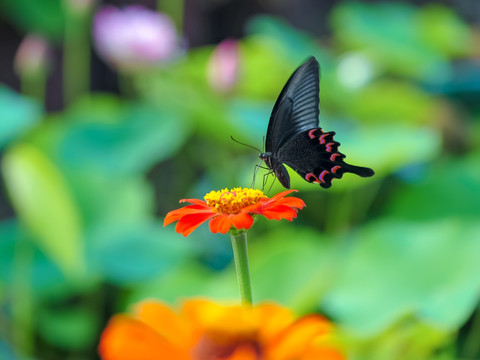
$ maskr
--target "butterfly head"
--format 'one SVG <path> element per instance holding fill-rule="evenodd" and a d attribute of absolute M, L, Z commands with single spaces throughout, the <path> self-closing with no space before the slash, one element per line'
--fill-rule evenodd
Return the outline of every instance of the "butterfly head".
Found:
<path fill-rule="evenodd" d="M 259 158 L 265 162 L 268 167 L 272 168 L 271 163 L 271 161 L 272 153 L 268 152 L 264 153 L 260 153 L 259 155 Z"/>
<path fill-rule="evenodd" d="M 283 186 L 288 189 L 290 188 L 290 180 L 288 172 L 281 162 L 280 162 L 273 156 L 271 152 L 267 152 L 265 153 L 261 153 L 259 156 L 265 163 L 273 172 Z"/>

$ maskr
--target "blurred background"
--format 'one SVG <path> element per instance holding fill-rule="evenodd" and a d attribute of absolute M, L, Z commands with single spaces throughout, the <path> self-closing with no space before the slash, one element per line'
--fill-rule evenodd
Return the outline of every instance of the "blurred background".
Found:
<path fill-rule="evenodd" d="M 162 226 L 165 213 L 179 207 L 179 198 L 200 198 L 211 190 L 250 185 L 259 153 L 231 141 L 230 136 L 261 149 L 272 105 L 289 76 L 308 56 L 315 55 L 321 64 L 320 124 L 326 131 L 335 131 L 349 163 L 374 168 L 376 175 L 366 180 L 347 174 L 327 191 L 292 174 L 292 185 L 308 205 L 293 223 L 260 220 L 249 233 L 254 301 L 273 300 L 290 307 L 299 314 L 318 312 L 338 323 L 351 359 L 382 360 L 420 360 L 480 359 L 480 2 L 473 0 L 417 1 L 211 0 L 107 1 L 85 0 L 0 0 L 0 359 L 96 359 L 97 340 L 109 317 L 141 299 L 154 297 L 176 305 L 186 297 L 202 295 L 221 300 L 239 299 L 230 243 L 227 235 L 212 235 L 205 224 L 186 238 Z M 277 181 L 270 194 L 281 191 Z"/>

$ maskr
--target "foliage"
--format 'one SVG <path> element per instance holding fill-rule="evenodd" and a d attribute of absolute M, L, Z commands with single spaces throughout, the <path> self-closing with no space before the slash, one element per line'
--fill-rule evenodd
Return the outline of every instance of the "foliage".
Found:
<path fill-rule="evenodd" d="M 258 223 L 250 232 L 254 300 L 275 300 L 302 313 L 317 311 L 335 320 L 348 340 L 351 359 L 450 359 L 479 357 L 480 350 L 472 339 L 478 339 L 480 229 L 478 225 L 480 196 L 478 103 L 472 107 L 470 98 L 478 98 L 479 84 L 464 82 L 459 74 L 478 72 L 478 67 L 468 65 L 473 56 L 473 29 L 451 10 L 438 4 L 418 8 L 402 3 L 386 2 L 374 5 L 352 2 L 336 5 L 331 15 L 331 38 L 324 42 L 272 16 L 260 16 L 247 23 L 245 37 L 239 41 L 239 62 L 237 82 L 228 92 L 217 92 L 208 81 L 207 71 L 214 46 L 192 48 L 168 63 L 119 74 L 122 94 L 87 93 L 79 96 L 58 113 L 45 113 L 39 101 L 4 87 L 0 87 L 0 137 L 2 184 L 16 215 L 0 221 L 0 357 L 13 358 L 31 357 L 56 359 L 67 353 L 94 359 L 98 335 L 110 315 L 136 301 L 152 296 L 176 304 L 179 298 L 203 295 L 218 299 L 236 299 L 237 291 L 229 246 L 224 237 L 211 234 L 201 228 L 185 239 L 161 225 L 167 211 L 177 208 L 180 198 L 200 198 L 210 190 L 250 185 L 258 153 L 231 141 L 229 136 L 261 148 L 272 104 L 291 72 L 307 57 L 314 54 L 321 64 L 320 123 L 327 130 L 334 130 L 350 162 L 374 168 L 376 175 L 368 180 L 347 175 L 326 192 L 292 174 L 292 184 L 307 205 L 295 224 Z M 57 40 L 63 36 L 63 17 L 59 2 L 48 1 L 48 11 L 53 20 L 46 23 L 34 2 L 0 1 L 1 6 L 18 29 L 38 30 Z M 258 187 L 264 173 L 261 169 L 255 178 Z M 281 190 L 274 183 L 271 194 Z"/>

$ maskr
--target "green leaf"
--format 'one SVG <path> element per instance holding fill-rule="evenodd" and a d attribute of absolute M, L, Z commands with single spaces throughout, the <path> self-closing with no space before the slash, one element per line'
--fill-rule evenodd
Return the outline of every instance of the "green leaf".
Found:
<path fill-rule="evenodd" d="M 62 9 L 62 0 L 44 0 L 40 1 L 20 0 L 0 0 L 0 7 L 2 14 L 6 14 L 10 20 L 24 32 L 33 32 L 42 34 L 54 39 L 60 39 L 63 33 L 64 19 L 64 15 Z"/>
<path fill-rule="evenodd" d="M 16 271 L 20 268 L 25 271 L 26 281 L 29 285 L 35 296 L 43 295 L 50 290 L 67 281 L 58 266 L 49 259 L 33 242 L 17 219 L 10 219 L 0 222 L 0 283 L 6 284 L 7 289 L 11 290 L 13 283 L 18 277 Z M 18 252 L 27 249 L 33 256 L 22 257 Z M 23 245 L 19 247 L 19 241 L 29 242 Z M 19 264 L 20 258 L 24 262 Z M 29 249 L 30 245 L 34 249 Z"/>
<path fill-rule="evenodd" d="M 437 219 L 453 215 L 467 218 L 478 218 L 480 214 L 480 174 L 480 169 L 478 165 L 480 161 L 480 154 L 476 153 L 462 158 L 445 159 L 441 162 L 436 163 L 416 176 L 413 168 L 412 170 L 415 182 L 397 190 L 394 197 L 387 207 L 387 214 L 400 218 L 412 220 L 427 220 Z"/>
<path fill-rule="evenodd" d="M 22 143 L 13 147 L 5 154 L 2 165 L 7 189 L 14 207 L 21 221 L 26 225 L 41 249 L 68 275 L 78 275 L 84 271 L 82 232 L 79 215 L 63 176 L 55 165 L 41 150 L 27 143 Z"/>
<path fill-rule="evenodd" d="M 378 64 L 395 73 L 425 80 L 449 71 L 449 66 L 445 56 L 424 42 L 420 34 L 421 30 L 415 20 L 416 8 L 410 5 L 402 3 L 393 3 L 365 4 L 358 2 L 349 2 L 336 7 L 332 15 L 332 24 L 336 40 L 347 50 L 358 50 L 366 54 L 368 58 L 375 59 Z"/>
<path fill-rule="evenodd" d="M 480 227 L 478 223 L 450 218 L 426 223 L 404 222 L 396 220 L 382 220 L 371 224 L 357 234 L 352 243 L 351 250 L 343 253 L 344 261 L 343 273 L 324 300 L 324 305 L 331 315 L 350 330 L 363 336 L 371 336 L 385 330 L 405 316 L 412 316 L 440 328 L 455 330 L 467 320 L 478 303 L 480 280 L 476 275 L 480 270 Z"/>
<path fill-rule="evenodd" d="M 96 168 L 98 171 L 116 174 L 130 174 L 145 171 L 155 163 L 164 160 L 176 152 L 186 139 L 189 133 L 188 129 L 184 125 L 182 117 L 171 111 L 144 104 L 121 104 L 102 96 L 83 102 L 67 113 L 67 119 L 71 124 L 59 145 L 60 161 L 67 167 L 75 168 L 88 166 Z"/>
<path fill-rule="evenodd" d="M 87 307 L 77 307 L 70 309 L 53 309 L 43 308 L 38 317 L 38 325 L 41 336 L 49 343 L 62 349 L 69 350 L 78 350 L 90 348 L 98 341 L 97 337 L 100 325 L 100 317 Z"/>
<path fill-rule="evenodd" d="M 409 124 L 424 125 L 432 121 L 436 113 L 436 109 L 439 105 L 430 95 L 420 89 L 405 82 L 383 80 L 375 82 L 364 88 L 360 91 L 354 94 L 345 109 L 347 114 L 356 119 L 366 124 L 371 123 L 375 124 L 384 123 L 404 123 Z"/>
<path fill-rule="evenodd" d="M 11 141 L 16 139 L 30 129 L 41 120 L 43 111 L 41 105 L 32 99 L 27 98 L 15 93 L 6 87 L 0 85 L 0 149 Z"/>
<path fill-rule="evenodd" d="M 160 224 L 148 223 L 133 223 L 129 224 L 115 222 L 110 224 L 106 223 L 91 236 L 90 256 L 92 265 L 100 271 L 106 279 L 116 284 L 133 284 L 151 279 L 165 273 L 182 261 L 192 252 L 187 241 L 181 238 L 171 228 L 165 229 Z"/>
<path fill-rule="evenodd" d="M 473 38 L 472 33 L 467 25 L 453 10 L 439 4 L 429 4 L 418 11 L 416 16 L 420 31 L 419 33 L 423 40 L 433 48 L 442 53 L 452 56 L 464 56 L 471 55 L 474 48 Z"/>

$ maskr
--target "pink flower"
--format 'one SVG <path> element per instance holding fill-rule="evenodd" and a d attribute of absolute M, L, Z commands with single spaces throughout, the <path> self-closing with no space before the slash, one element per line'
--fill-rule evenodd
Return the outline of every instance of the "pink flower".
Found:
<path fill-rule="evenodd" d="M 127 70 L 160 63 L 173 57 L 177 53 L 179 43 L 174 24 L 167 16 L 140 6 L 131 6 L 120 9 L 113 6 L 105 6 L 95 14 L 93 29 L 94 43 L 97 51 L 104 60 L 123 70 Z"/>
<path fill-rule="evenodd" d="M 228 39 L 223 41 L 217 46 L 209 60 L 207 74 L 210 85 L 216 90 L 220 92 L 226 92 L 232 89 L 237 82 L 239 63 L 239 51 L 237 41 L 230 39 Z"/>
<path fill-rule="evenodd" d="M 48 43 L 45 38 L 34 34 L 32 34 L 25 37 L 22 41 L 16 53 L 14 60 L 14 68 L 18 74 L 38 74 L 47 71 L 51 60 L 51 51 Z"/>

